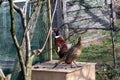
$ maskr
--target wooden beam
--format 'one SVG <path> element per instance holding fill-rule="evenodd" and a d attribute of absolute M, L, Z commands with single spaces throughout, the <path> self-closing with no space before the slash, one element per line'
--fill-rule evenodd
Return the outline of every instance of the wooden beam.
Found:
<path fill-rule="evenodd" d="M 51 62 L 52 58 L 52 25 L 51 12 L 51 5 L 50 0 L 47 0 L 48 10 L 48 22 L 49 20 L 48 24 L 49 22 L 48 26 L 49 25 L 51 29 L 49 37 L 49 59 Z"/>

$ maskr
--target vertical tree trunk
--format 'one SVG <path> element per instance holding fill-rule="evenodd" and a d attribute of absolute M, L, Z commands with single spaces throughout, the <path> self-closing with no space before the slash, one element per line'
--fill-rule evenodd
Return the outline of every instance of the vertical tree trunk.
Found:
<path fill-rule="evenodd" d="M 114 0 L 111 0 L 111 6 L 110 4 L 111 12 L 111 28 L 112 28 L 111 32 L 112 44 L 112 50 L 114 62 L 113 61 L 114 65 L 115 70 L 117 67 L 117 60 L 115 50 L 115 46 L 114 39 L 114 35 L 115 23 L 114 25 L 115 18 L 114 5 Z"/>
<path fill-rule="evenodd" d="M 39 2 L 37 3 L 33 12 L 31 15 L 31 17 L 29 21 L 28 22 L 27 24 L 26 19 L 24 16 L 25 16 L 19 8 L 14 6 L 14 7 L 13 6 L 13 1 L 11 0 L 9 0 L 10 6 L 11 23 L 11 34 L 15 45 L 17 50 L 18 59 L 19 63 L 19 64 L 15 66 L 18 66 L 20 64 L 20 71 L 18 71 L 22 74 L 21 75 L 19 79 L 19 80 L 31 80 L 32 72 L 32 65 L 33 59 L 35 55 L 33 53 L 32 55 L 31 46 L 31 36 L 33 35 L 34 29 L 36 27 L 36 23 L 39 15 L 39 11 L 41 7 L 40 4 L 41 6 L 41 2 Z M 24 29 L 24 34 L 21 41 L 21 45 L 18 41 L 17 36 L 15 32 L 15 27 L 14 16 L 14 12 L 13 8 L 16 7 L 15 8 L 21 16 Z M 27 8 L 27 7 L 28 6 L 24 7 Z M 16 78 L 17 80 L 18 80 L 18 78 Z M 32 35 L 30 35 L 31 33 Z M 28 30 L 29 29 L 31 30 Z"/>
<path fill-rule="evenodd" d="M 32 64 L 34 56 L 34 55 L 27 60 L 29 61 L 26 67 L 26 74 L 25 77 L 26 75 L 25 80 L 31 80 L 32 74 Z"/>

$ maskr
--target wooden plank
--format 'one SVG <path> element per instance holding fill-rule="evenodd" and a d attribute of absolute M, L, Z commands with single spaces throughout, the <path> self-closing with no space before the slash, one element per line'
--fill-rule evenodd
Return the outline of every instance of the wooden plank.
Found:
<path fill-rule="evenodd" d="M 68 65 L 64 63 L 65 64 L 59 64 L 56 68 L 52 69 L 52 68 L 55 64 L 55 63 L 59 61 L 57 60 L 51 60 L 53 61 L 49 61 L 41 64 L 37 64 L 33 66 L 32 70 L 35 71 L 46 71 L 50 72 L 48 71 L 53 72 L 57 72 L 68 73 L 72 72 L 76 70 L 80 70 L 82 67 L 73 68 L 69 67 L 65 68 L 67 67 L 64 67 Z M 87 65 L 84 63 L 80 64 L 82 63 L 80 62 L 75 62 L 80 66 Z M 94 63 L 87 63 L 90 64 L 96 64 Z M 72 65 L 74 65 L 73 63 Z M 37 67 L 39 68 L 36 68 Z"/>
<path fill-rule="evenodd" d="M 41 64 L 37 64 L 32 67 L 32 80 L 52 80 L 50 79 L 55 80 L 87 80 L 85 79 L 91 80 L 95 80 L 95 64 L 97 63 L 92 63 L 80 62 L 76 62 L 78 66 L 81 66 L 79 67 L 73 67 L 72 69 L 70 66 L 69 68 L 67 64 L 62 64 L 62 63 L 57 66 L 56 68 L 52 69 L 52 68 L 56 62 L 59 62 L 56 60 L 52 60 L 54 61 L 49 61 Z"/>

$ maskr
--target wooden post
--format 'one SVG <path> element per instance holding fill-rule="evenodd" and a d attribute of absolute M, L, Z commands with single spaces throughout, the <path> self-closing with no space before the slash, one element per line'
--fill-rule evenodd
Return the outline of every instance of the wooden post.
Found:
<path fill-rule="evenodd" d="M 49 59 L 51 62 L 52 58 L 52 27 L 51 14 L 51 5 L 50 0 L 47 0 L 48 10 L 48 18 L 49 24 L 48 25 L 50 26 L 51 30 L 49 37 Z"/>

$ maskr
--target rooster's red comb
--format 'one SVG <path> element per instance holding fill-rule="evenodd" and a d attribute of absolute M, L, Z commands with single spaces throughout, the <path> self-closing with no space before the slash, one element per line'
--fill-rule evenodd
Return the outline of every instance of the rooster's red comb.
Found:
<path fill-rule="evenodd" d="M 54 33 L 57 33 L 59 31 L 55 28 L 53 29 Z"/>

